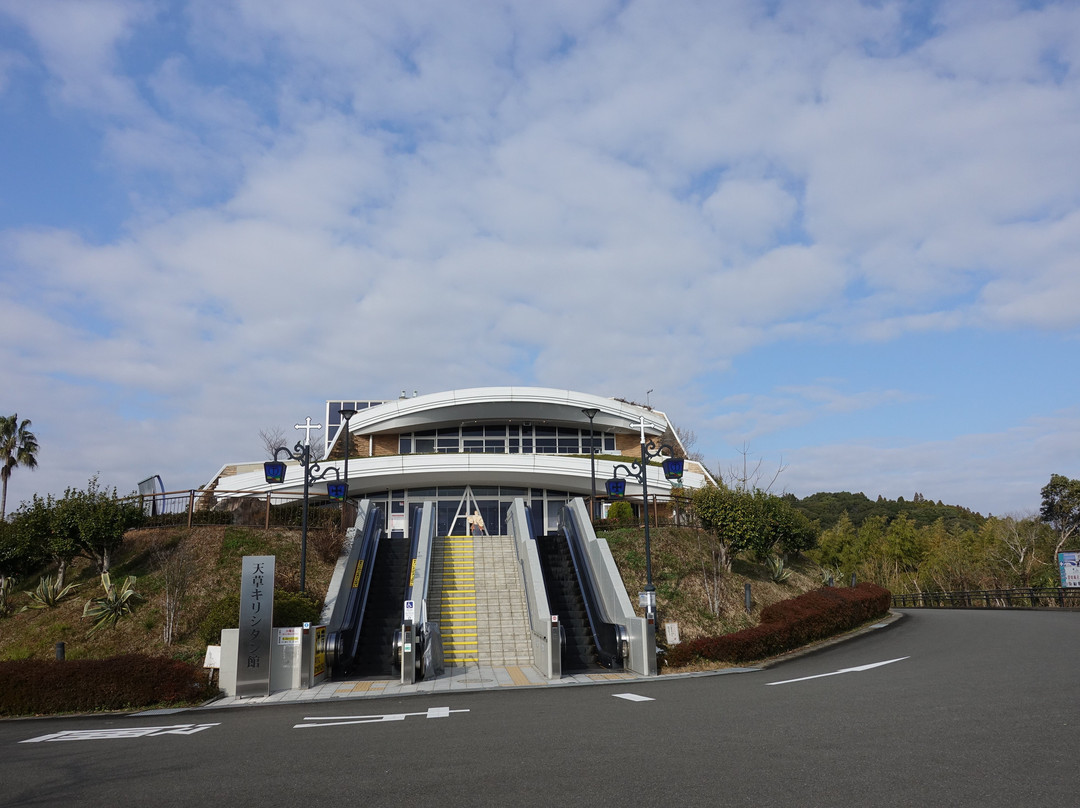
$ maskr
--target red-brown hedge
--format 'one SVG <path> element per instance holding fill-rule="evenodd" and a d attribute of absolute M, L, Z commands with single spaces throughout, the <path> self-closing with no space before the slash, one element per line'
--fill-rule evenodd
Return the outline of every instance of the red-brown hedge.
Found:
<path fill-rule="evenodd" d="M 827 587 L 763 608 L 760 625 L 731 634 L 695 639 L 672 647 L 666 653 L 665 664 L 676 668 L 697 661 L 743 662 L 767 658 L 846 631 L 888 613 L 891 603 L 891 593 L 879 585 L 863 582 L 852 588 L 837 588 Z"/>
<path fill-rule="evenodd" d="M 0 662 L 0 715 L 6 716 L 135 709 L 162 704 L 183 704 L 203 701 L 217 694 L 217 686 L 209 686 L 203 669 L 185 662 L 159 657 L 132 654 L 103 660 L 25 660 Z"/>

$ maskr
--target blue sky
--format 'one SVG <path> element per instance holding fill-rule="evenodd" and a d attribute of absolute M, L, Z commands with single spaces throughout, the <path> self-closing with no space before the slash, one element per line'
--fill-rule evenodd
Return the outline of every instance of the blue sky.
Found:
<path fill-rule="evenodd" d="M 748 454 L 780 488 L 802 496 L 827 489 L 937 499 L 994 514 L 1030 512 L 1052 472 L 1080 477 L 1077 339 L 1080 320 L 1080 5 L 1074 2 L 606 2 L 602 0 L 470 4 L 265 0 L 0 0 L 0 411 L 30 418 L 41 444 L 40 469 L 12 475 L 8 508 L 38 492 L 60 493 L 96 474 L 125 493 L 153 473 L 171 490 L 199 486 L 225 462 L 261 459 L 260 430 L 320 418 L 326 398 L 376 398 L 480 385 L 537 384 L 648 401 L 694 434 L 710 468 L 726 473 Z"/>

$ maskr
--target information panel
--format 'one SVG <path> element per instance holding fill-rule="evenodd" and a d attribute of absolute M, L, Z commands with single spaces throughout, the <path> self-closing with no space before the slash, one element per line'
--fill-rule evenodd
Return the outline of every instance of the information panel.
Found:
<path fill-rule="evenodd" d="M 241 697 L 269 695 L 270 687 L 272 643 L 273 639 L 272 626 L 275 556 L 244 556 L 242 562 L 241 598 L 240 603 L 238 655 L 236 670 L 236 695 Z"/>
<path fill-rule="evenodd" d="M 1080 551 L 1075 551 L 1071 552 L 1058 552 L 1058 558 L 1062 587 L 1076 588 L 1080 588 Z"/>

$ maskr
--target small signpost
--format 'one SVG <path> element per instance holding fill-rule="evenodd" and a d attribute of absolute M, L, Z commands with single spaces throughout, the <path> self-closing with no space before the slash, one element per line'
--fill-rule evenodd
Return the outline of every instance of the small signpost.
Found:
<path fill-rule="evenodd" d="M 677 622 L 665 622 L 664 626 L 665 628 L 666 640 L 668 645 L 678 645 L 680 641 L 679 627 Z"/>

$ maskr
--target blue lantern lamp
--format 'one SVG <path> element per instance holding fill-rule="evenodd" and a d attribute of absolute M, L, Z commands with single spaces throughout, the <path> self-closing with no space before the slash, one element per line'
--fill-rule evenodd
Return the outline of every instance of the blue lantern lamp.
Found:
<path fill-rule="evenodd" d="M 669 457 L 662 462 L 662 466 L 666 479 L 670 481 L 677 481 L 682 480 L 684 469 L 684 458 L 673 458 Z"/>
<path fill-rule="evenodd" d="M 264 473 L 265 479 L 268 484 L 281 484 L 284 482 L 286 470 L 286 464 L 279 461 L 268 461 L 264 463 Z"/>

